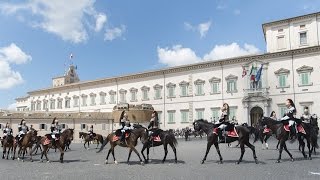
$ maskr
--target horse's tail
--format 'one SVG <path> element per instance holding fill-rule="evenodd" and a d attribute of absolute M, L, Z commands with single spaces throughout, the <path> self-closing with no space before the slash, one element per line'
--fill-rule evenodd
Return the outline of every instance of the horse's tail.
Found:
<path fill-rule="evenodd" d="M 103 144 L 104 140 L 103 141 L 103 136 L 101 135 L 99 139 L 100 143 Z"/>
<path fill-rule="evenodd" d="M 318 141 L 318 137 L 317 134 L 314 134 L 313 136 L 312 134 L 311 141 L 312 146 L 316 148 L 317 149 L 319 149 Z"/>
<path fill-rule="evenodd" d="M 104 141 L 102 137 L 102 141 L 103 141 L 101 146 L 99 150 L 98 149 L 97 153 L 100 153 L 108 143 L 109 142 L 109 138 L 111 135 L 110 133 Z"/>
<path fill-rule="evenodd" d="M 31 154 L 33 154 L 36 149 L 40 147 L 41 143 L 41 139 L 38 141 L 37 141 L 36 145 L 33 147 L 30 153 Z"/>
<path fill-rule="evenodd" d="M 176 139 L 174 134 L 170 132 L 169 133 L 168 137 L 170 138 L 172 142 L 175 147 L 179 144 L 178 143 L 177 139 Z"/>

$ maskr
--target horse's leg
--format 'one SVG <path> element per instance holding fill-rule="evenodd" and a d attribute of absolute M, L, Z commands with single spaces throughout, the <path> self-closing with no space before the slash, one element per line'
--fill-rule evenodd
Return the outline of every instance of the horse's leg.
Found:
<path fill-rule="evenodd" d="M 311 142 L 310 138 L 308 138 L 307 141 L 307 145 L 309 153 L 309 160 L 312 160 L 312 156 L 311 158 L 312 153 L 311 144 L 310 146 Z"/>
<path fill-rule="evenodd" d="M 114 150 L 115 146 L 113 146 L 112 149 L 112 154 L 114 159 L 114 163 L 117 164 L 119 163 L 117 162 L 114 154 Z"/>
<path fill-rule="evenodd" d="M 177 163 L 177 158 L 176 149 L 173 143 L 171 141 L 170 145 L 174 153 L 175 157 L 175 163 Z"/>
<path fill-rule="evenodd" d="M 144 163 L 139 154 L 139 152 L 134 148 L 136 147 L 131 147 L 132 150 L 136 153 L 139 158 L 141 165 L 144 165 Z"/>
<path fill-rule="evenodd" d="M 30 157 L 30 161 L 33 162 L 32 155 L 32 146 L 30 146 L 29 149 Z"/>
<path fill-rule="evenodd" d="M 164 157 L 162 161 L 162 163 L 164 163 L 166 159 L 168 152 L 167 148 L 167 144 L 163 144 L 165 153 Z"/>
<path fill-rule="evenodd" d="M 3 145 L 3 154 L 2 159 L 6 158 L 5 157 L 6 151 L 6 147 L 7 146 Z"/>
<path fill-rule="evenodd" d="M 268 135 L 266 135 L 265 140 L 266 149 L 268 149 L 268 145 L 267 140 L 271 137 Z"/>
<path fill-rule="evenodd" d="M 239 160 L 235 163 L 238 164 L 242 161 L 243 156 L 245 152 L 245 149 L 244 144 L 242 141 L 240 144 L 241 152 L 241 154 Z"/>
<path fill-rule="evenodd" d="M 87 142 L 85 140 L 84 144 L 84 148 L 87 149 L 85 145 Z"/>
<path fill-rule="evenodd" d="M 305 153 L 305 143 L 303 138 L 300 134 L 298 137 L 299 145 L 299 149 L 302 153 L 304 158 L 305 158 L 306 160 L 307 156 Z"/>
<path fill-rule="evenodd" d="M 205 155 L 202 161 L 201 162 L 202 165 L 206 160 L 208 154 L 213 143 L 211 142 L 207 142 L 207 147 Z"/>
<path fill-rule="evenodd" d="M 63 163 L 64 151 L 64 147 L 61 147 L 59 144 L 59 148 L 57 149 L 59 149 L 61 154 L 60 155 L 60 163 Z"/>
<path fill-rule="evenodd" d="M 279 150 L 280 141 L 279 139 L 276 147 L 277 150 Z"/>
<path fill-rule="evenodd" d="M 144 159 L 145 163 L 149 163 L 148 162 L 144 154 L 144 152 L 147 147 L 147 143 L 146 143 L 144 144 L 143 145 L 143 149 L 142 147 L 141 153 Z"/>
<path fill-rule="evenodd" d="M 248 141 L 246 144 L 252 151 L 253 153 L 253 157 L 255 161 L 256 164 L 258 164 L 258 162 L 255 150 L 255 146 L 253 145 Z"/>
<path fill-rule="evenodd" d="M 285 141 L 283 147 L 284 149 L 288 154 L 289 155 L 292 162 L 294 161 L 292 154 L 288 151 Z"/>
<path fill-rule="evenodd" d="M 150 147 L 149 145 L 147 148 L 147 161 L 149 161 L 149 157 Z"/>
<path fill-rule="evenodd" d="M 107 165 L 108 163 L 108 159 L 110 154 L 112 150 L 112 148 L 110 148 L 107 155 L 105 162 Z"/>
<path fill-rule="evenodd" d="M 127 162 L 128 166 L 129 165 L 129 161 L 131 156 L 132 150 L 130 147 L 129 152 Z"/>

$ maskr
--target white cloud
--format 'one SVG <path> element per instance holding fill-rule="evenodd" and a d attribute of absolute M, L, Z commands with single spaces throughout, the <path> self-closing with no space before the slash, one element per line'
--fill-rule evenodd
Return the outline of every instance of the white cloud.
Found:
<path fill-rule="evenodd" d="M 98 32 L 102 29 L 107 20 L 107 16 L 105 14 L 101 13 L 99 13 L 96 17 L 96 24 L 95 31 Z"/>
<path fill-rule="evenodd" d="M 7 110 L 16 110 L 17 104 L 15 103 L 10 104 L 7 108 Z"/>
<path fill-rule="evenodd" d="M 27 62 L 32 60 L 32 57 L 24 52 L 17 46 L 13 43 L 12 44 L 6 47 L 4 47 L 0 48 L 0 89 L 8 89 L 12 87 L 20 84 L 23 83 L 23 79 L 20 73 L 12 69 L 10 65 L 13 64 L 18 64 L 16 65 L 27 63 Z"/>
<path fill-rule="evenodd" d="M 7 47 L 0 48 L 0 60 L 3 60 L 9 62 L 9 63 L 22 64 L 32 60 L 31 56 L 26 54 L 25 52 L 24 52 L 18 47 L 13 43 L 12 43 Z"/>
<path fill-rule="evenodd" d="M 188 30 L 195 31 L 199 33 L 201 38 L 204 38 L 209 30 L 211 26 L 212 22 L 211 24 L 211 21 L 209 21 L 207 22 L 201 23 L 195 26 L 194 26 L 187 22 L 184 23 L 185 29 Z"/>
<path fill-rule="evenodd" d="M 171 48 L 165 47 L 167 48 L 161 48 L 159 47 L 157 48 L 158 60 L 159 63 L 167 66 L 176 66 L 180 65 L 189 64 L 205 61 L 212 60 L 220 60 L 222 59 L 234 57 L 248 55 L 253 54 L 257 54 L 261 51 L 258 48 L 253 45 L 248 44 L 244 44 L 244 47 L 240 47 L 237 43 L 232 43 L 228 45 L 216 45 L 209 53 L 205 54 L 203 58 L 198 57 L 196 54 L 192 49 L 182 47 L 182 45 L 176 45 Z"/>
<path fill-rule="evenodd" d="M 247 55 L 252 54 L 256 54 L 260 52 L 260 50 L 256 47 L 253 45 L 248 44 L 244 44 L 244 46 L 243 48 L 238 45 L 238 44 L 234 42 L 228 45 L 216 45 L 209 53 L 204 55 L 204 60 L 216 60 L 221 59 L 234 57 Z"/>
<path fill-rule="evenodd" d="M 171 48 L 165 47 L 167 48 L 162 48 L 158 47 L 157 50 L 159 61 L 159 63 L 164 64 L 168 66 L 175 66 L 193 63 L 199 62 L 202 59 L 198 57 L 192 49 L 188 48 L 184 48 L 180 45 L 176 45 Z"/>
<path fill-rule="evenodd" d="M 216 8 L 217 10 L 221 10 L 226 9 L 227 6 L 225 5 L 219 4 Z"/>
<path fill-rule="evenodd" d="M 107 20 L 107 16 L 105 14 L 97 12 L 94 7 L 95 0 L 57 0 L 53 1 L 43 0 L 30 0 L 25 3 L 16 4 L 12 3 L 1 3 L 0 8 L 1 12 L 5 14 L 17 14 L 18 18 L 24 12 L 30 13 L 33 15 L 33 19 L 38 19 L 36 20 L 28 20 L 31 25 L 36 28 L 40 28 L 48 32 L 56 35 L 60 37 L 66 41 L 70 41 L 74 43 L 78 43 L 86 41 L 88 38 L 88 34 L 87 30 L 88 26 L 93 26 L 96 31 L 100 31 Z M 94 19 L 95 24 L 90 23 Z"/>
<path fill-rule="evenodd" d="M 107 41 L 111 41 L 117 38 L 120 38 L 126 30 L 126 26 L 122 25 L 119 27 L 111 28 L 107 28 L 105 33 L 104 36 L 104 40 Z"/>

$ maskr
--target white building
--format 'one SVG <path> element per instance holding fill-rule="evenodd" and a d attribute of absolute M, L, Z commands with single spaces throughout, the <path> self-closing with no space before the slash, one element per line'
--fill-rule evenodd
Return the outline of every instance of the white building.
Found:
<path fill-rule="evenodd" d="M 316 113 L 320 108 L 320 51 L 319 40 L 320 13 L 316 13 L 268 23 L 262 25 L 267 47 L 267 53 L 258 55 L 245 56 L 187 65 L 115 77 L 83 82 L 79 81 L 74 66 L 70 66 L 69 71 L 65 76 L 53 79 L 53 87 L 28 92 L 28 96 L 21 98 L 17 98 L 17 111 L 86 112 L 111 112 L 113 107 L 118 103 L 141 104 L 151 104 L 159 112 L 161 123 L 161 128 L 168 129 L 175 129 L 190 126 L 194 119 L 204 118 L 210 120 L 217 120 L 220 115 L 220 108 L 225 101 L 230 105 L 230 118 L 235 118 L 241 123 L 253 124 L 262 113 L 268 117 L 273 109 L 279 117 L 284 114 L 286 98 L 292 98 L 297 105 L 298 115 L 302 113 L 303 107 L 308 106 L 312 113 Z M 251 81 L 250 71 L 255 75 L 262 66 L 261 79 L 257 82 Z M 247 75 L 242 78 L 243 68 L 247 71 Z"/>

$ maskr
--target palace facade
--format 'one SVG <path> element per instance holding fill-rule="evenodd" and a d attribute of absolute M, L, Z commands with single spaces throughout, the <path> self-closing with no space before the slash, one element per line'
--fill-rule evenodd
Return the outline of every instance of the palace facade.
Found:
<path fill-rule="evenodd" d="M 221 105 L 226 102 L 230 107 L 230 119 L 235 119 L 240 123 L 255 124 L 261 115 L 269 116 L 274 110 L 279 118 L 286 112 L 285 101 L 289 98 L 293 99 L 297 107 L 299 117 L 302 113 L 304 107 L 308 106 L 312 113 L 317 113 L 320 109 L 320 48 L 319 43 L 320 13 L 315 13 L 267 23 L 262 25 L 267 52 L 262 54 L 238 57 L 198 63 L 114 77 L 82 82 L 77 75 L 76 69 L 72 64 L 64 76 L 53 78 L 53 87 L 31 91 L 24 97 L 17 98 L 17 111 L 25 113 L 73 113 L 96 112 L 112 112 L 114 106 L 120 104 L 151 104 L 159 114 L 162 129 L 176 129 L 191 126 L 194 120 L 202 118 L 213 121 L 219 120 Z"/>

